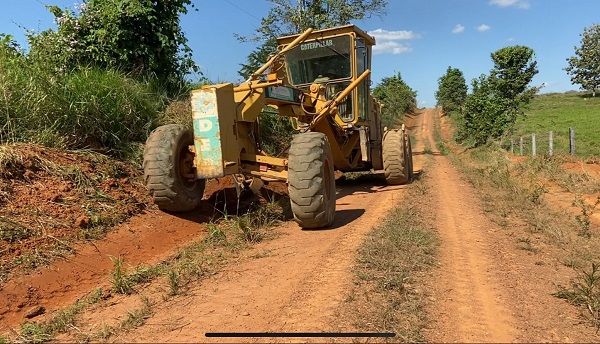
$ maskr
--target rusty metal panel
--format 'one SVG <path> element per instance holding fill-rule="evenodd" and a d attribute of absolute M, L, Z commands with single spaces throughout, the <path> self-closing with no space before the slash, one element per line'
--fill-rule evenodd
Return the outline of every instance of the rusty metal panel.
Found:
<path fill-rule="evenodd" d="M 221 177 L 230 172 L 228 167 L 237 164 L 239 159 L 239 153 L 237 149 L 237 141 L 234 130 L 235 106 L 233 95 L 233 87 L 230 83 L 205 87 L 192 92 L 192 107 L 195 153 L 195 164 L 198 178 L 210 178 Z"/>

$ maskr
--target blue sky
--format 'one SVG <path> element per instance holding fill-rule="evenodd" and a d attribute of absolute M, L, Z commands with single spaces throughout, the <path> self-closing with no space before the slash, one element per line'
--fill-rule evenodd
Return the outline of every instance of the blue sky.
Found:
<path fill-rule="evenodd" d="M 417 90 L 420 105 L 432 106 L 435 102 L 434 95 L 438 79 L 449 65 L 459 68 L 464 72 L 468 81 L 491 68 L 490 53 L 507 45 L 520 44 L 532 47 L 536 52 L 540 72 L 533 82 L 537 85 L 546 84 L 543 93 L 575 89 L 563 69 L 566 65 L 565 59 L 573 54 L 573 47 L 578 43 L 584 27 L 600 22 L 600 0 L 389 0 L 387 14 L 381 17 L 372 17 L 355 23 L 363 29 L 372 32 L 378 39 L 378 51 L 373 60 L 373 80 L 376 84 L 381 78 L 400 72 L 409 85 Z M 199 11 L 192 11 L 182 19 L 182 24 L 197 62 L 207 77 L 216 81 L 237 81 L 239 65 L 254 46 L 250 43 L 240 44 L 233 34 L 251 34 L 272 5 L 265 0 L 193 0 Z M 54 4 L 64 7 L 75 7 L 76 0 L 3 0 L 0 15 L 0 32 L 11 34 L 20 42 L 24 41 L 24 29 L 42 30 L 55 25 L 43 4 Z"/>

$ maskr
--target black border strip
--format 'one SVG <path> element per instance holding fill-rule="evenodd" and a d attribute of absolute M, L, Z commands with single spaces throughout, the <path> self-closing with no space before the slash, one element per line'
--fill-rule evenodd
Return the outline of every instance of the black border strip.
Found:
<path fill-rule="evenodd" d="M 396 333 L 386 332 L 375 332 L 371 333 L 363 332 L 207 332 L 204 336 L 215 338 L 249 338 L 253 337 L 258 338 L 298 338 L 302 337 L 319 338 L 328 338 L 341 337 L 345 338 L 358 337 L 363 338 L 370 337 L 391 338 L 396 336 Z"/>

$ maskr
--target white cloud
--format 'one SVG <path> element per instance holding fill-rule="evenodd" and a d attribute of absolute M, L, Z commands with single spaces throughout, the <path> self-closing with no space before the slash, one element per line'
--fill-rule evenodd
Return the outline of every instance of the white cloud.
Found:
<path fill-rule="evenodd" d="M 488 4 L 495 5 L 501 7 L 515 7 L 523 9 L 527 9 L 531 6 L 528 0 L 490 0 Z"/>
<path fill-rule="evenodd" d="M 479 26 L 478 25 L 477 30 L 480 32 L 485 32 L 490 30 L 492 28 L 489 25 L 483 24 Z"/>
<path fill-rule="evenodd" d="M 373 48 L 373 53 L 376 54 L 390 53 L 393 54 L 401 54 L 412 51 L 412 49 L 410 46 L 394 41 L 387 41 L 381 42 L 376 44 Z"/>
<path fill-rule="evenodd" d="M 452 29 L 452 33 L 456 34 L 463 33 L 465 31 L 465 27 L 463 25 L 459 24 L 458 24 Z"/>
<path fill-rule="evenodd" d="M 419 35 L 411 31 L 402 30 L 400 31 L 391 31 L 379 28 L 375 30 L 369 31 L 368 34 L 376 38 L 376 44 L 373 48 L 373 53 L 378 54 L 388 53 L 395 54 L 400 54 L 412 51 L 412 48 L 407 44 L 400 42 L 403 41 L 410 41 L 419 38 Z"/>
<path fill-rule="evenodd" d="M 411 31 L 401 30 L 403 31 L 391 31 L 385 30 L 380 28 L 375 30 L 369 31 L 368 34 L 376 38 L 376 40 L 412 40 L 418 38 L 418 35 Z"/>

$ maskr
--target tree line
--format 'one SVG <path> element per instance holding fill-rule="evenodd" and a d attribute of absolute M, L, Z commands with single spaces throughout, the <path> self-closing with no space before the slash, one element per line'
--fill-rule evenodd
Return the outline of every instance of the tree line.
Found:
<path fill-rule="evenodd" d="M 457 140 L 475 146 L 483 145 L 490 140 L 498 139 L 511 132 L 518 118 L 524 115 L 524 109 L 540 89 L 530 86 L 532 79 L 538 72 L 534 50 L 525 46 L 509 46 L 492 53 L 491 58 L 494 65 L 488 74 L 483 74 L 471 81 L 471 93 L 469 93 L 463 73 L 457 68 L 448 67 L 446 72 L 438 81 L 438 88 L 435 94 L 438 106 L 446 113 L 454 114 L 458 125 Z M 571 77 L 573 83 L 580 85 L 582 89 L 591 92 L 593 97 L 600 86 L 600 25 L 594 25 L 584 30 L 580 46 L 575 49 L 575 56 L 568 59 L 568 65 L 565 69 Z"/>

